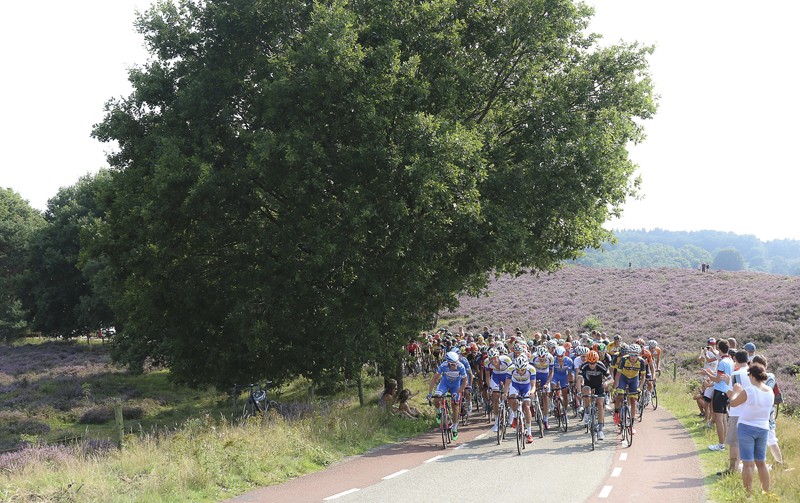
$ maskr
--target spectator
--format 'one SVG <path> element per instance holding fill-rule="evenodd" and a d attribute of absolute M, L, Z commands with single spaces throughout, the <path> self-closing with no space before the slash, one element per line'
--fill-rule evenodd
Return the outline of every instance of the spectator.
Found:
<path fill-rule="evenodd" d="M 420 414 L 419 410 L 414 407 L 412 407 L 408 404 L 408 400 L 412 397 L 416 395 L 416 393 L 412 394 L 409 389 L 405 389 L 400 392 L 398 396 L 399 402 L 397 409 L 397 413 L 402 416 L 412 419 L 416 419 L 419 418 Z"/>
<path fill-rule="evenodd" d="M 728 383 L 733 372 L 733 364 L 728 352 L 729 348 L 727 340 L 718 340 L 717 347 L 721 356 L 717 364 L 716 373 L 704 368 L 701 373 L 709 379 L 713 384 L 712 407 L 718 442 L 717 444 L 709 445 L 709 449 L 713 451 L 725 451 L 726 425 L 726 419 L 727 409 L 729 401 L 726 393 L 730 387 Z"/>
<path fill-rule="evenodd" d="M 737 349 L 737 342 L 735 338 L 731 337 L 730 336 L 727 340 L 729 348 L 728 352 L 730 357 L 733 358 L 734 355 Z"/>
<path fill-rule="evenodd" d="M 746 351 L 748 359 L 748 363 L 752 361 L 755 355 L 756 347 L 754 343 L 753 342 L 749 342 L 744 345 L 744 350 Z"/>
<path fill-rule="evenodd" d="M 749 384 L 734 383 L 732 388 L 726 392 L 732 406 L 739 406 L 738 437 L 741 458 L 743 463 L 742 478 L 744 487 L 749 497 L 752 491 L 753 477 L 753 469 L 757 468 L 762 490 L 768 492 L 770 488 L 770 476 L 766 461 L 767 440 L 769 432 L 769 419 L 771 410 L 774 404 L 774 394 L 772 388 L 766 385 L 767 375 L 763 365 L 756 363 L 750 365 L 748 372 Z"/>
<path fill-rule="evenodd" d="M 776 422 L 777 408 L 780 394 L 777 382 L 774 374 L 768 372 L 767 375 L 766 385 L 772 389 L 775 396 L 774 403 L 770 413 L 769 424 L 769 433 L 767 439 L 767 445 L 777 465 L 785 467 L 781 450 L 778 443 L 778 439 L 776 435 Z M 763 365 L 767 370 L 767 360 L 765 356 L 761 355 L 754 355 L 752 362 Z"/>
<path fill-rule="evenodd" d="M 738 433 L 739 407 L 731 404 L 729 410 L 726 428 L 726 444 L 729 449 L 729 469 L 717 473 L 718 476 L 726 475 L 733 472 L 738 471 L 739 459 L 740 454 L 739 452 Z M 734 372 L 732 376 L 734 383 L 739 383 L 745 386 L 748 384 L 747 373 L 748 369 L 747 354 L 745 351 L 736 351 L 734 358 Z"/>
<path fill-rule="evenodd" d="M 397 391 L 397 381 L 394 379 L 389 379 L 386 383 L 384 389 L 378 402 L 379 406 L 388 409 L 386 410 L 391 410 L 391 408 L 394 404 L 396 391 Z"/>

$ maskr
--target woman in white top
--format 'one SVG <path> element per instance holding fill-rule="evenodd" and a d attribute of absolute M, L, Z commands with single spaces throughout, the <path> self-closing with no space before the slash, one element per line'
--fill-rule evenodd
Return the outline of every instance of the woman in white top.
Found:
<path fill-rule="evenodd" d="M 748 373 L 749 381 L 742 384 L 736 383 L 727 393 L 730 400 L 730 405 L 739 407 L 738 433 L 739 451 L 743 465 L 742 476 L 743 484 L 748 494 L 752 491 L 753 469 L 757 468 L 763 491 L 769 491 L 770 483 L 770 477 L 766 461 L 767 440 L 769 431 L 769 419 L 774 400 L 774 394 L 771 388 L 766 385 L 767 374 L 763 365 L 755 363 L 749 366 Z"/>

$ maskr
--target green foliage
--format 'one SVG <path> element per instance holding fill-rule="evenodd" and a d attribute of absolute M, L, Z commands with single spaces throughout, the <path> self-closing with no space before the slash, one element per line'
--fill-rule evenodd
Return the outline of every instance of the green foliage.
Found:
<path fill-rule="evenodd" d="M 712 263 L 712 268 L 721 270 L 734 271 L 739 271 L 744 269 L 744 260 L 741 254 L 735 249 L 731 248 L 727 248 L 718 251 Z"/>
<path fill-rule="evenodd" d="M 30 206 L 19 194 L 12 190 L 0 188 L 0 338 L 8 339 L 24 334 L 28 328 L 23 307 L 25 292 L 25 274 L 26 268 L 25 259 L 30 238 L 45 223 L 41 214 Z"/>
<path fill-rule="evenodd" d="M 587 331 L 598 330 L 602 331 L 603 325 L 599 318 L 593 315 L 590 315 L 585 319 L 581 325 L 581 328 Z"/>
<path fill-rule="evenodd" d="M 99 270 L 98 261 L 92 261 L 80 269 L 81 235 L 87 233 L 95 221 L 103 216 L 97 205 L 100 190 L 111 178 L 106 170 L 94 175 L 84 176 L 73 186 L 60 189 L 57 195 L 48 201 L 48 207 L 45 213 L 46 225 L 40 228 L 31 238 L 27 261 L 28 271 L 26 284 L 30 291 L 26 307 L 32 320 L 31 328 L 44 335 L 53 336 L 59 335 L 67 337 L 84 335 L 89 331 L 113 325 L 113 316 L 106 302 L 91 284 L 90 280 Z"/>
<path fill-rule="evenodd" d="M 590 9 L 567 1 L 472 0 L 329 2 L 243 0 L 234 4 L 186 1 L 158 4 L 139 18 L 137 26 L 147 42 L 153 60 L 129 73 L 134 93 L 107 105 L 107 116 L 93 133 L 100 140 L 118 142 L 119 150 L 109 158 L 115 169 L 90 257 L 108 257 L 107 282 L 118 286 L 112 306 L 126 328 L 117 335 L 115 358 L 140 371 L 147 361 L 169 365 L 175 379 L 195 385 L 240 383 L 258 376 L 280 378 L 299 372 L 316 381 L 331 370 L 350 375 L 371 359 L 390 369 L 402 344 L 444 308 L 454 306 L 458 292 L 481 290 L 491 271 L 549 270 L 611 236 L 602 226 L 638 185 L 625 147 L 644 138 L 639 118 L 650 118 L 655 109 L 646 59 L 652 50 L 634 44 L 597 48 L 595 38 L 584 34 Z"/>

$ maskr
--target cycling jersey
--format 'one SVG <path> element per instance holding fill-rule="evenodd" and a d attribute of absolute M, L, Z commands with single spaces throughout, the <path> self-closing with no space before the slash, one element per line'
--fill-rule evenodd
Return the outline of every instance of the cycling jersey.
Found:
<path fill-rule="evenodd" d="M 581 365 L 579 371 L 584 381 L 584 386 L 588 386 L 593 394 L 600 396 L 604 396 L 604 392 L 603 383 L 606 378 L 611 377 L 608 368 L 603 363 L 597 362 L 593 370 L 590 363 L 586 362 Z"/>
<path fill-rule="evenodd" d="M 633 359 L 628 356 L 618 360 L 617 365 L 617 371 L 627 378 L 631 379 L 646 374 L 646 363 L 640 356 Z"/>
<path fill-rule="evenodd" d="M 507 369 L 513 366 L 513 361 L 506 355 L 499 356 L 497 365 L 491 362 L 491 359 L 487 359 L 487 362 L 485 368 L 491 371 L 491 389 L 494 391 L 500 391 L 502 387 L 500 385 L 504 383 L 508 376 Z"/>
<path fill-rule="evenodd" d="M 460 383 L 462 379 L 467 376 L 466 369 L 463 364 L 459 362 L 453 370 L 448 362 L 444 362 L 439 365 L 436 372 L 442 376 L 441 381 L 451 383 Z"/>
<path fill-rule="evenodd" d="M 561 388 L 566 388 L 568 385 L 568 376 L 573 373 L 575 368 L 573 360 L 570 358 L 565 356 L 560 364 L 558 356 L 555 358 L 553 366 L 553 381 L 559 383 Z"/>
<path fill-rule="evenodd" d="M 536 373 L 539 374 L 541 373 L 548 374 L 554 365 L 554 357 L 548 353 L 545 357 L 534 356 L 529 363 L 536 369 Z"/>
<path fill-rule="evenodd" d="M 511 378 L 511 382 L 509 388 L 509 396 L 518 396 L 527 399 L 530 395 L 532 377 L 536 375 L 535 368 L 529 364 L 522 368 L 517 368 L 515 365 L 508 368 L 508 374 Z"/>

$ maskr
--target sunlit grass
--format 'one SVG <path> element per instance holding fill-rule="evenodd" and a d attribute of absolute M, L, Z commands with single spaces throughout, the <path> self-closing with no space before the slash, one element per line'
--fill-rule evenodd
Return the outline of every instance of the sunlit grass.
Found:
<path fill-rule="evenodd" d="M 771 494 L 761 494 L 758 478 L 754 473 L 753 495 L 749 498 L 745 494 L 740 473 L 720 477 L 715 474 L 729 468 L 729 452 L 714 452 L 707 449 L 708 445 L 718 443 L 715 428 L 706 428 L 703 418 L 696 416 L 699 411 L 692 397 L 691 386 L 691 376 L 680 374 L 674 382 L 670 376 L 659 380 L 659 395 L 660 403 L 679 419 L 695 443 L 705 478 L 705 483 L 710 501 L 735 503 L 748 502 L 800 501 L 800 479 L 796 470 L 786 471 L 776 466 L 771 472 Z M 796 418 L 780 414 L 777 420 L 777 433 L 784 461 L 790 467 L 800 466 L 800 455 L 797 450 L 800 445 L 800 421 Z M 767 463 L 774 464 L 774 460 L 768 450 Z"/>
<path fill-rule="evenodd" d="M 431 418 L 413 421 L 390 415 L 374 407 L 374 398 L 379 390 L 373 379 L 366 390 L 371 405 L 360 408 L 355 400 L 337 401 L 322 414 L 311 414 L 299 420 L 287 421 L 277 415 L 263 421 L 258 417 L 243 425 L 232 426 L 220 416 L 206 415 L 186 421 L 174 430 L 156 430 L 126 435 L 124 449 L 92 455 L 73 452 L 55 459 L 30 462 L 21 467 L 0 466 L 0 501 L 9 502 L 35 501 L 115 502 L 218 501 L 257 487 L 275 484 L 321 469 L 346 456 L 362 453 L 372 448 L 429 430 L 432 426 Z M 426 384 L 420 379 L 406 381 L 406 386 L 420 391 Z M 420 396 L 416 396 L 415 405 L 421 405 Z"/>

